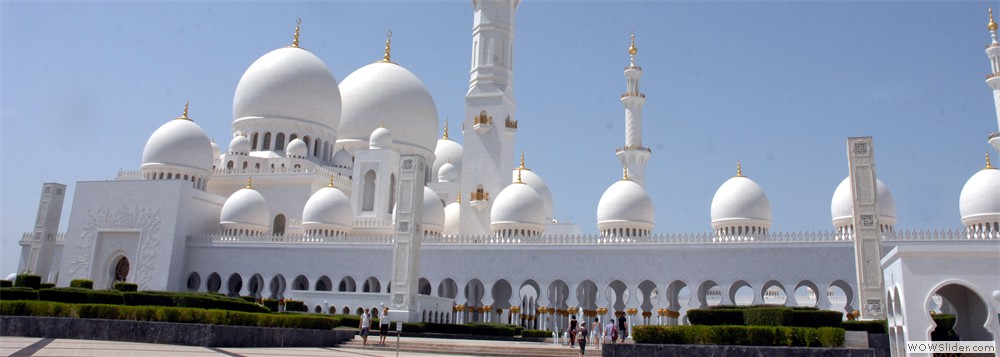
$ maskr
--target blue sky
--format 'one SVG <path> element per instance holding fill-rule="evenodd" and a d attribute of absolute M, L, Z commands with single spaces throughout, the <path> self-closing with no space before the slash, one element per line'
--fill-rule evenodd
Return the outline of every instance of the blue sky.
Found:
<path fill-rule="evenodd" d="M 762 186 L 771 199 L 774 231 L 831 231 L 830 197 L 847 172 L 845 141 L 850 136 L 874 136 L 878 176 L 890 186 L 897 202 L 898 229 L 959 229 L 958 196 L 966 180 L 984 165 L 987 133 L 998 130 L 991 94 L 983 79 L 990 70 L 983 49 L 989 42 L 986 9 L 994 2 L 601 2 L 524 1 L 517 11 L 514 62 L 518 127 L 516 150 L 526 152 L 528 166 L 546 180 L 554 196 L 556 217 L 579 224 L 585 232 L 595 232 L 596 205 L 603 191 L 622 175 L 614 149 L 624 144 L 624 111 L 618 98 L 624 90 L 629 31 L 636 31 L 639 65 L 645 69 L 640 88 L 648 96 L 644 114 L 644 143 L 654 150 L 647 171 L 647 187 L 656 208 L 656 233 L 710 232 L 709 206 L 716 189 L 735 173 L 736 161 L 743 161 L 743 173 Z M 339 81 L 358 68 L 381 58 L 386 30 L 393 30 L 393 60 L 419 76 L 433 94 L 439 115 L 460 123 L 469 77 L 472 16 L 470 2 L 181 2 L 101 3 L 4 1 L 0 6 L 0 215 L 3 276 L 16 270 L 21 234 L 32 229 L 42 182 L 58 182 L 71 185 L 62 220 L 65 229 L 75 181 L 113 179 L 119 169 L 138 169 L 145 141 L 156 128 L 180 114 L 186 99 L 191 103 L 190 115 L 224 150 L 231 136 L 232 96 L 243 71 L 259 56 L 290 43 L 297 16 L 303 18 L 301 45 L 324 60 Z"/>

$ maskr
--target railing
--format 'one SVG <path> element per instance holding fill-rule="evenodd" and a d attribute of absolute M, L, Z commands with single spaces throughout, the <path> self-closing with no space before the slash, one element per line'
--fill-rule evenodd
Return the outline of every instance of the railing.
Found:
<path fill-rule="evenodd" d="M 642 151 L 651 152 L 651 149 L 647 147 L 635 145 L 631 145 L 633 146 L 625 146 L 616 148 L 616 153 L 619 153 L 625 151 Z"/>
<path fill-rule="evenodd" d="M 507 128 L 516 129 L 517 129 L 518 125 L 518 123 L 516 120 L 512 120 L 508 118 L 506 119 L 505 120 L 505 125 Z"/>
<path fill-rule="evenodd" d="M 990 140 L 994 138 L 1000 137 L 1000 132 L 993 132 L 988 135 L 988 140 Z"/>
<path fill-rule="evenodd" d="M 355 218 L 354 223 L 354 227 L 364 228 L 373 227 L 382 227 L 391 226 L 394 222 L 390 219 L 368 218 Z"/>
<path fill-rule="evenodd" d="M 836 231 L 815 231 L 811 232 L 772 232 L 764 236 L 757 237 L 753 240 L 743 240 L 720 236 L 712 233 L 696 233 L 664 234 L 635 237 L 610 237 L 598 235 L 570 235 L 526 237 L 522 236 L 506 237 L 498 237 L 493 235 L 471 236 L 443 236 L 427 235 L 422 238 L 423 245 L 456 246 L 470 245 L 485 246 L 535 245 L 564 245 L 581 246 L 644 244 L 649 245 L 693 245 L 698 244 L 711 245 L 734 244 L 764 245 L 777 244 L 807 244 L 818 243 L 853 244 L 853 241 L 839 238 Z M 235 236 L 219 234 L 199 234 L 186 237 L 189 243 L 270 243 L 293 244 L 392 244 L 393 236 L 358 236 L 336 237 L 312 236 L 301 234 L 241 236 Z M 961 241 L 1000 240 L 1000 232 L 975 232 L 971 235 L 963 229 L 955 230 L 934 230 L 900 231 L 884 233 L 884 241 L 894 243 L 913 241 L 931 242 L 938 241 Z"/>
<path fill-rule="evenodd" d="M 985 76 L 986 81 L 987 80 L 994 78 L 998 76 L 1000 76 L 1000 73 L 992 73 Z"/>
<path fill-rule="evenodd" d="M 115 179 L 118 180 L 142 180 L 143 178 L 140 170 L 119 170 Z"/>
<path fill-rule="evenodd" d="M 34 239 L 34 232 L 24 232 L 21 239 L 18 244 L 30 244 Z M 66 237 L 64 232 L 60 233 L 56 233 L 55 238 L 55 242 L 65 242 Z"/>
<path fill-rule="evenodd" d="M 641 93 L 625 93 L 621 95 L 621 98 L 632 97 L 639 97 L 644 98 L 646 97 L 645 94 Z"/>
<path fill-rule="evenodd" d="M 492 116 L 482 115 L 478 115 L 474 117 L 474 125 L 479 125 L 483 124 L 488 125 L 493 125 L 493 121 Z"/>
<path fill-rule="evenodd" d="M 477 192 L 479 191 L 470 193 L 470 201 L 489 201 L 489 193 L 487 192 Z"/>

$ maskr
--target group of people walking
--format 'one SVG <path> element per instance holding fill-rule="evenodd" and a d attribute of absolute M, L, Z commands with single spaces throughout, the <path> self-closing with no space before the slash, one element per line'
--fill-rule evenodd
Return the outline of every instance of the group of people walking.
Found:
<path fill-rule="evenodd" d="M 618 316 L 617 325 L 615 319 L 610 319 L 606 325 L 602 327 L 598 318 L 595 317 L 588 330 L 586 321 L 578 322 L 575 315 L 571 315 L 568 332 L 569 332 L 570 347 L 580 346 L 580 356 L 584 356 L 587 343 L 593 343 L 599 349 L 601 344 L 617 343 L 627 337 L 628 331 L 625 316 Z"/>
<path fill-rule="evenodd" d="M 367 338 L 370 332 L 371 320 L 371 309 L 365 309 L 360 317 L 359 326 L 360 332 L 359 334 L 362 338 L 364 347 L 368 346 Z M 385 341 L 388 336 L 389 322 L 389 308 L 384 306 L 379 317 L 379 324 L 380 340 L 379 344 L 384 345 Z M 374 312 L 378 314 L 378 311 Z"/>

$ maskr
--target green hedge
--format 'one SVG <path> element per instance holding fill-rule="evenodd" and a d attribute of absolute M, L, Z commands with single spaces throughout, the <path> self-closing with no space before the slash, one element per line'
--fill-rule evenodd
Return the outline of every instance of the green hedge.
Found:
<path fill-rule="evenodd" d="M 523 337 L 544 338 L 551 337 L 552 333 L 551 331 L 543 330 L 536 330 L 526 329 L 521 332 L 521 336 Z"/>
<path fill-rule="evenodd" d="M 57 317 L 90 318 L 185 323 L 196 323 L 222 325 L 315 329 L 331 329 L 340 325 L 339 318 L 321 315 L 253 313 L 234 311 L 152 306 L 136 306 L 85 304 L 72 304 L 44 301 L 0 301 L 0 315 L 9 316 L 34 316 Z"/>
<path fill-rule="evenodd" d="M 20 274 L 16 276 L 14 284 L 15 287 L 24 287 L 31 288 L 36 290 L 40 288 L 41 280 L 41 276 L 24 274 Z"/>
<path fill-rule="evenodd" d="M 729 308 L 711 308 L 709 309 L 691 309 L 687 311 L 687 315 L 689 322 L 693 325 L 743 325 L 744 321 L 743 313 L 743 309 Z"/>
<path fill-rule="evenodd" d="M 285 311 L 289 311 L 308 312 L 308 309 L 304 303 L 304 302 L 296 300 L 289 300 L 285 299 Z"/>
<path fill-rule="evenodd" d="M 13 283 L 15 282 L 8 280 L 0 280 L 0 288 L 6 288 L 13 287 Z"/>
<path fill-rule="evenodd" d="M 789 308 L 779 307 L 769 307 L 765 308 L 759 308 L 743 309 L 743 324 L 749 326 L 789 326 L 792 321 L 794 311 Z"/>
<path fill-rule="evenodd" d="M 843 312 L 838 311 L 811 309 L 799 309 L 793 308 L 792 320 L 788 326 L 805 327 L 841 327 L 843 322 Z"/>
<path fill-rule="evenodd" d="M 115 291 L 109 291 L 93 290 L 77 288 L 55 288 L 51 289 L 45 289 L 39 290 L 39 300 L 56 302 L 84 304 L 84 303 L 95 304 L 100 304 L 123 305 L 123 299 L 122 293 Z"/>
<path fill-rule="evenodd" d="M 24 288 L 4 287 L 0 289 L 0 300 L 38 300 L 39 296 L 38 291 L 30 288 Z"/>
<path fill-rule="evenodd" d="M 466 335 L 471 334 L 471 330 L 469 325 L 452 324 L 432 323 L 424 323 L 422 327 L 424 332 L 429 333 L 456 334 L 461 334 Z"/>
<path fill-rule="evenodd" d="M 956 315 L 942 314 L 931 315 L 936 325 L 935 329 L 931 333 L 931 340 L 936 341 L 958 341 L 959 337 L 953 329 L 956 319 Z"/>
<path fill-rule="evenodd" d="M 816 328 L 765 326 L 708 326 L 700 325 L 678 326 L 645 325 L 634 327 L 633 337 L 636 343 L 665 344 L 733 345 L 809 347 L 841 347 L 844 342 L 844 329 L 828 327 Z"/>
<path fill-rule="evenodd" d="M 50 289 L 55 287 L 55 284 L 53 283 L 42 283 L 39 285 L 39 289 Z"/>
<path fill-rule="evenodd" d="M 129 292 L 123 293 L 125 305 L 137 306 L 150 305 L 157 306 L 180 307 L 226 310 L 258 313 L 263 313 L 272 311 L 265 307 L 252 302 L 247 302 L 242 299 L 232 298 L 214 294 L 200 293 L 182 293 L 155 291 L 142 291 L 140 292 Z"/>
<path fill-rule="evenodd" d="M 476 336 L 515 336 L 517 331 L 514 326 L 496 323 L 470 323 L 469 326 L 471 335 Z"/>
<path fill-rule="evenodd" d="M 863 321 L 842 321 L 842 327 L 848 331 L 865 331 L 869 333 L 886 334 L 887 332 L 887 324 L 886 320 L 867 320 Z"/>
<path fill-rule="evenodd" d="M 134 283 L 124 282 L 115 282 L 112 289 L 115 290 L 125 292 L 133 292 L 138 291 L 138 285 Z"/>
<path fill-rule="evenodd" d="M 88 289 L 93 289 L 93 282 L 92 280 L 84 279 L 73 279 L 70 283 L 69 287 Z"/>

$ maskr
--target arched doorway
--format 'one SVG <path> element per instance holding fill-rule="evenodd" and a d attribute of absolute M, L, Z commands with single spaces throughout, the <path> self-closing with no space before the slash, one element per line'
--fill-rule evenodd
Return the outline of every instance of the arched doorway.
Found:
<path fill-rule="evenodd" d="M 273 231 L 273 235 L 278 236 L 283 236 L 285 231 L 285 227 L 286 221 L 284 214 L 279 214 L 274 218 Z"/>
<path fill-rule="evenodd" d="M 941 313 L 955 315 L 953 329 L 959 340 L 964 341 L 992 341 L 995 337 L 984 327 L 989 316 L 989 308 L 983 298 L 966 286 L 956 283 L 951 283 L 941 287 L 932 293 L 928 299 L 932 298 L 935 294 L 940 295 L 942 300 Z M 935 334 L 931 333 L 928 340 L 935 340 Z"/>
<path fill-rule="evenodd" d="M 130 265 L 129 261 L 126 256 L 122 256 L 117 262 L 113 271 L 113 284 L 119 282 L 123 282 L 127 281 L 128 273 L 129 275 Z"/>

